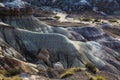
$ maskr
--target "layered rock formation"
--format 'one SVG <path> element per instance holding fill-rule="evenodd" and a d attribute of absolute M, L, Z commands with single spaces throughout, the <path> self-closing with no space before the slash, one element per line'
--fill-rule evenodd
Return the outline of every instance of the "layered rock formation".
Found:
<path fill-rule="evenodd" d="M 10 54 L 10 57 L 15 58 L 36 64 L 41 64 L 45 66 L 46 67 L 54 67 L 54 63 L 60 62 L 63 66 L 64 68 L 77 67 L 85 67 L 86 63 L 91 63 L 95 64 L 100 70 L 110 71 L 109 72 L 120 74 L 120 64 L 119 60 L 120 52 L 120 41 L 116 40 L 105 32 L 104 32 L 102 28 L 89 27 L 77 28 L 74 27 L 70 28 L 53 27 L 46 24 L 40 21 L 32 15 L 28 14 L 25 13 L 27 12 L 23 12 L 23 14 L 19 15 L 16 16 L 16 14 L 11 16 L 12 15 L 5 15 L 1 17 L 0 30 L 0 38 L 4 45 L 10 45 L 9 49 L 5 50 L 6 52 L 4 53 L 4 49 L 1 48 L 3 52 L 1 52 L 1 56 L 6 56 L 2 54 L 5 54 L 6 54 L 8 58 Z M 11 9 L 10 7 L 6 8 L 9 9 L 5 13 L 5 14 L 9 12 L 11 14 Z M 12 11 L 15 13 L 16 9 Z M 26 10 L 26 7 L 22 8 Z M 0 14 L 0 15 L 4 15 L 2 14 Z"/>
<path fill-rule="evenodd" d="M 25 2 L 22 2 L 18 0 L 19 1 L 16 0 L 12 2 L 7 2 L 3 4 L 1 2 L 0 11 L 0 15 L 1 17 L 5 17 L 10 16 L 10 17 L 14 16 L 18 16 L 31 15 L 33 12 L 33 7 L 29 4 Z"/>

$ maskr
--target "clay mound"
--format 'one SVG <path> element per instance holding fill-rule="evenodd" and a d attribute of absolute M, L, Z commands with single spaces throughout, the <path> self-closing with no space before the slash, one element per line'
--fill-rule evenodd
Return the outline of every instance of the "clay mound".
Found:
<path fill-rule="evenodd" d="M 38 64 L 38 62 L 44 65 L 51 66 L 53 66 L 53 63 L 60 62 L 63 64 L 64 68 L 75 67 L 80 67 L 78 66 L 84 67 L 86 63 L 90 61 L 91 62 L 95 64 L 98 68 L 102 70 L 106 70 L 115 73 L 119 73 L 119 69 L 118 67 L 120 66 L 118 61 L 116 60 L 116 56 L 118 56 L 118 53 L 116 52 L 106 48 L 101 46 L 99 43 L 95 42 L 86 42 L 88 43 L 77 41 L 73 41 L 71 40 L 67 37 L 61 34 L 55 33 L 41 33 L 33 31 L 26 30 L 17 28 L 13 28 L 9 29 L 4 27 L 5 28 L 0 31 L 4 33 L 3 37 L 1 37 L 4 41 L 5 37 L 7 37 L 6 40 L 7 43 L 12 46 L 18 51 L 21 52 L 26 59 L 31 62 L 36 63 L 36 59 Z M 49 52 L 49 54 L 47 53 L 50 57 L 45 59 L 43 55 L 39 55 L 40 58 L 38 59 L 37 59 L 39 52 L 38 54 L 39 49 L 47 49 Z M 115 63 L 110 63 L 109 61 L 113 61 Z M 113 54 L 110 53 L 109 50 L 113 51 L 112 52 Z M 49 65 L 48 62 L 48 58 L 49 60 Z M 112 65 L 115 64 L 117 65 Z M 105 68 L 108 67 L 107 69 Z M 1 28 L 3 28 L 2 26 Z M 40 61 L 38 60 L 40 59 Z M 42 60 L 42 63 L 41 62 Z"/>
<path fill-rule="evenodd" d="M 102 28 L 90 27 L 84 27 L 82 28 L 70 28 L 70 30 L 74 31 L 83 36 L 86 40 L 91 41 L 95 41 L 99 43 L 112 49 L 120 53 L 119 49 L 120 51 L 120 42 L 116 39 L 111 36 L 105 32 L 104 31 Z M 120 29 L 116 29 L 117 31 L 115 31 L 116 33 L 120 31 L 118 31 Z"/>

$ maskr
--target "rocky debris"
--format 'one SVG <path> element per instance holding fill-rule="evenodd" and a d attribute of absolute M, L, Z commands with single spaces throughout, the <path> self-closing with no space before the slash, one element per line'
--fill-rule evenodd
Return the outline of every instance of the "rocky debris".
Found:
<path fill-rule="evenodd" d="M 15 58 L 9 58 L 2 56 L 0 56 L 0 61 L 1 59 L 0 65 L 0 69 L 3 70 L 7 71 L 11 69 L 14 70 L 19 70 L 21 74 L 21 72 L 23 72 L 31 74 L 37 74 L 38 73 L 38 69 L 37 69 L 36 65 L 34 65 L 30 63 L 25 62 Z M 9 73 L 12 74 L 12 73 L 13 72 Z"/>
<path fill-rule="evenodd" d="M 6 43 L 4 41 L 0 40 L 0 55 L 3 56 L 12 58 L 16 58 L 20 60 L 26 61 L 26 59 L 19 53 L 12 47 Z"/>
<path fill-rule="evenodd" d="M 37 68 L 40 70 L 46 71 L 46 67 L 45 66 L 41 64 L 37 64 Z"/>

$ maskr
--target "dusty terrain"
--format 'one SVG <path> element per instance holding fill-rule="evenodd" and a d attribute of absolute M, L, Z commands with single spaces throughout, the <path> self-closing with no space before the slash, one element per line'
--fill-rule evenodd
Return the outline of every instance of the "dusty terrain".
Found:
<path fill-rule="evenodd" d="M 115 25 L 115 27 L 119 27 L 120 25 L 120 16 L 111 15 L 105 16 L 103 16 L 92 11 L 88 11 L 81 13 L 65 13 L 66 15 L 65 17 L 69 16 L 68 17 L 68 21 L 64 21 L 62 22 L 58 20 L 55 19 L 54 17 L 55 17 L 57 13 L 53 13 L 52 11 L 40 10 L 42 9 L 35 11 L 35 14 L 34 15 L 39 19 L 42 21 L 43 21 L 48 24 L 52 26 L 59 27 L 79 27 L 92 25 L 96 25 L 104 23 L 109 23 L 113 25 Z M 92 19 L 88 21 L 81 20 L 84 19 Z M 96 21 L 95 23 L 94 20 L 98 20 L 99 22 Z M 62 16 L 61 14 L 61 16 L 59 15 L 61 18 Z M 72 18 L 72 22 L 71 20 Z M 64 15 L 64 12 L 63 13 Z"/>

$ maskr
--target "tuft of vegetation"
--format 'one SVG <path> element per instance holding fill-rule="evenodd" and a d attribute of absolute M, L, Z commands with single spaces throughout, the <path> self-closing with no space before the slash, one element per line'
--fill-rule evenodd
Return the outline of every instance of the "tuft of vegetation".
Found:
<path fill-rule="evenodd" d="M 3 70 L 0 70 L 0 74 L 1 74 L 8 77 L 13 76 L 20 74 L 20 69 L 15 69 L 11 68 L 5 71 Z"/>
<path fill-rule="evenodd" d="M 63 79 L 64 78 L 68 77 L 72 75 L 76 72 L 82 71 L 87 69 L 86 68 L 82 68 L 78 67 L 79 68 L 73 68 L 67 69 L 63 74 L 62 73 L 60 77 Z"/>
<path fill-rule="evenodd" d="M 70 76 L 74 74 L 74 72 L 68 71 L 64 72 L 66 73 L 61 74 L 60 78 L 62 79 Z"/>
<path fill-rule="evenodd" d="M 60 18 L 60 16 L 54 16 L 55 19 L 59 20 Z"/>
<path fill-rule="evenodd" d="M 102 76 L 91 76 L 90 75 L 89 80 L 107 80 Z"/>
<path fill-rule="evenodd" d="M 111 23 L 117 23 L 117 20 L 107 20 Z"/>
<path fill-rule="evenodd" d="M 96 76 L 96 80 L 107 80 L 102 76 Z"/>
<path fill-rule="evenodd" d="M 83 21 L 87 21 L 88 22 L 93 20 L 90 18 L 84 18 L 80 20 Z"/>
<path fill-rule="evenodd" d="M 99 71 L 97 67 L 95 67 L 97 66 L 92 63 L 87 63 L 85 66 L 87 69 L 93 73 L 97 73 Z"/>
<path fill-rule="evenodd" d="M 101 22 L 101 20 L 97 19 L 96 19 L 92 22 Z"/>
<path fill-rule="evenodd" d="M 96 78 L 92 76 L 88 79 L 91 80 L 96 80 Z"/>
<path fill-rule="evenodd" d="M 0 74 L 4 75 L 5 73 L 5 71 L 4 70 L 0 70 Z"/>
<path fill-rule="evenodd" d="M 21 78 L 16 76 L 14 77 L 13 78 L 12 80 L 24 80 Z"/>
<path fill-rule="evenodd" d="M 17 76 L 15 76 L 11 78 L 7 77 L 0 77 L 0 80 L 23 80 L 23 79 Z"/>

